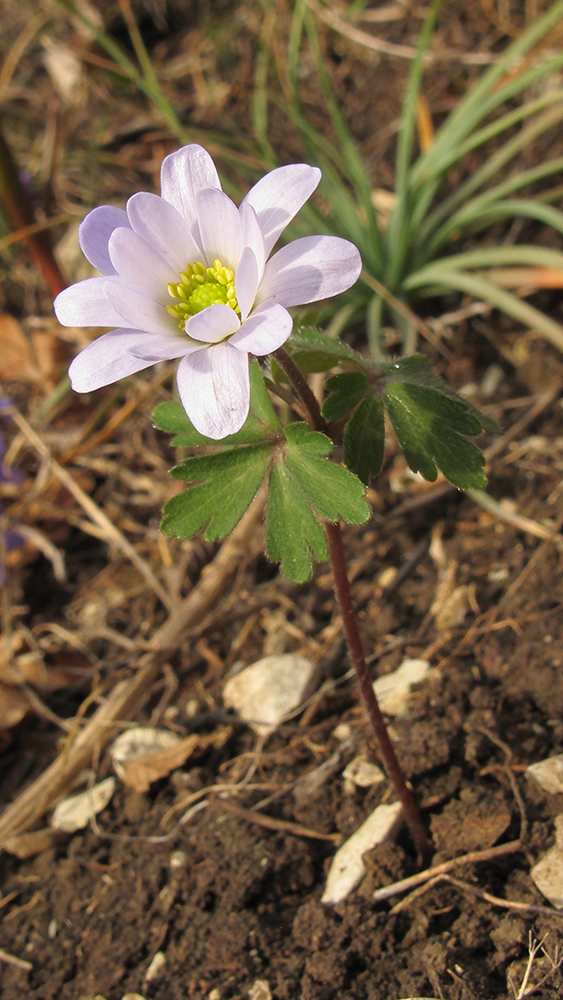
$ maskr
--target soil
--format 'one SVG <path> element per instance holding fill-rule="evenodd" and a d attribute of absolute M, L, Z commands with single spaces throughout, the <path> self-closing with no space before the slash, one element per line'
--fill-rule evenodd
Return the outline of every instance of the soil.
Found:
<path fill-rule="evenodd" d="M 525 774 L 528 764 L 563 752 L 562 617 L 563 432 L 560 396 L 563 361 L 544 341 L 495 316 L 463 321 L 449 334 L 447 358 L 424 347 L 442 375 L 500 422 L 505 435 L 490 462 L 490 495 L 503 503 L 507 519 L 484 510 L 472 498 L 412 478 L 391 444 L 384 472 L 372 490 L 373 520 L 344 534 L 363 637 L 374 677 L 394 670 L 405 657 L 428 658 L 434 672 L 414 693 L 405 716 L 391 720 L 391 736 L 435 844 L 434 865 L 479 850 L 483 858 L 450 871 L 452 877 L 375 904 L 373 892 L 419 871 L 408 831 L 364 856 L 366 873 L 357 889 L 335 907 L 320 902 L 334 850 L 381 802 L 393 800 L 388 784 L 351 788 L 341 771 L 358 753 L 379 760 L 347 663 L 327 566 L 318 566 L 309 585 L 289 585 L 259 553 L 260 530 L 227 593 L 173 651 L 139 709 L 119 725 L 158 725 L 200 741 L 190 759 L 142 792 L 119 783 L 110 803 L 88 830 L 47 836 L 48 847 L 24 859 L 5 851 L 0 858 L 0 992 L 1 1000 L 121 1000 L 128 993 L 151 999 L 394 1000 L 427 996 L 444 1000 L 494 1000 L 532 995 L 521 988 L 533 942 L 542 942 L 526 986 L 540 1000 L 563 996 L 563 975 L 554 965 L 563 946 L 563 911 L 553 910 L 532 882 L 529 870 L 554 841 L 554 818 L 563 811 L 563 795 L 544 794 Z M 21 462 L 30 492 L 23 511 L 65 553 L 66 581 L 56 581 L 48 555 L 15 554 L 4 593 L 5 615 L 39 648 L 49 669 L 70 667 L 84 676 L 52 694 L 43 690 L 19 724 L 0 733 L 0 804 L 8 807 L 64 748 L 64 741 L 123 678 L 133 677 L 146 643 L 166 612 L 134 568 L 93 531 L 85 532 L 83 514 L 66 493 L 41 480 L 35 455 L 21 446 Z M 146 403 L 131 405 L 144 392 L 151 404 L 170 397 L 171 382 L 142 375 L 117 396 L 110 390 L 86 401 L 68 397 L 43 430 L 59 456 L 100 402 L 112 415 L 129 404 L 131 416 L 70 468 L 101 509 L 131 539 L 178 600 L 199 583 L 216 547 L 158 540 L 159 511 L 174 488 L 166 473 L 169 444 L 148 425 Z M 192 76 L 183 98 L 195 124 L 249 134 L 247 99 L 260 7 L 248 4 L 245 31 L 232 34 L 241 10 L 235 5 L 194 5 L 189 31 L 147 1 L 142 25 L 159 68 L 198 39 L 205 73 Z M 389 184 L 392 141 L 406 69 L 405 60 L 367 56 L 345 38 L 323 33 L 342 98 L 378 184 Z M 264 744 L 222 708 L 222 691 L 227 673 L 271 653 L 298 652 L 320 662 L 323 684 L 300 716 L 283 724 Z M 152 172 L 165 144 L 146 114 L 125 138 L 126 104 L 111 122 L 120 148 L 96 159 L 79 194 L 85 203 L 122 197 L 114 185 Z M 65 140 L 74 157 L 56 170 L 58 205 L 65 205 L 86 159 L 85 106 L 91 114 L 115 83 L 88 64 L 88 105 L 65 110 Z M 506 39 L 484 2 L 469 13 L 453 2 L 436 44 L 491 51 Z M 429 73 L 429 93 L 439 115 L 476 68 L 462 63 Z M 389 41 L 412 43 L 421 21 L 417 13 L 377 29 Z M 95 756 L 75 788 L 113 773 L 106 750 Z M 279 115 L 272 124 L 275 145 L 291 160 L 300 154 Z M 205 40 L 222 31 L 234 41 L 212 68 Z M 14 378 L 9 392 L 21 406 L 40 395 Z M 38 55 L 15 81 L 30 88 L 41 64 Z M 117 39 L 126 38 L 116 10 L 109 4 L 105 15 Z M 80 48 L 64 18 L 53 32 Z M 36 313 L 49 315 L 42 288 L 33 291 Z M 230 61 L 239 59 L 240 72 L 222 93 Z M 324 776 L 312 790 L 304 778 L 325 763 Z M 25 149 L 26 134 L 14 124 L 15 150 Z M 9 286 L 4 307 L 16 311 L 17 291 Z M 14 93 L 9 108 L 15 119 L 20 94 Z M 493 395 L 487 387 L 496 371 L 500 374 Z M 543 306 L 560 312 L 555 296 Z M 10 4 L 14 34 L 18 14 Z"/>

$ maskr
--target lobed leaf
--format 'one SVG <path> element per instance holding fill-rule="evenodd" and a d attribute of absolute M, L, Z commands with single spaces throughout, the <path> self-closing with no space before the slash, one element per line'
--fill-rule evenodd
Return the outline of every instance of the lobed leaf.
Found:
<path fill-rule="evenodd" d="M 373 392 L 366 396 L 361 404 L 352 415 L 346 426 L 343 437 L 343 451 L 345 464 L 365 485 L 369 484 L 370 478 L 378 475 L 383 464 L 385 435 L 384 412 L 383 403 L 380 397 Z"/>
<path fill-rule="evenodd" d="M 300 435 L 300 440 L 288 434 L 288 445 L 285 450 L 284 461 L 302 490 L 308 502 L 320 516 L 330 521 L 337 521 L 340 517 L 349 523 L 363 523 L 370 517 L 370 508 L 364 498 L 364 485 L 353 473 L 341 466 L 320 456 L 319 444 Z M 292 425 L 306 430 L 311 439 L 317 438 L 326 440 L 332 450 L 332 444 L 324 436 L 311 431 L 304 425 Z"/>
<path fill-rule="evenodd" d="M 347 372 L 333 376 L 326 381 L 325 385 L 329 393 L 322 406 L 322 415 L 328 420 L 336 420 L 340 419 L 352 411 L 371 390 L 370 384 L 365 374 L 361 372 Z"/>
<path fill-rule="evenodd" d="M 211 541 L 226 537 L 236 525 L 254 498 L 267 472 L 272 448 L 271 443 L 247 446 L 209 455 L 190 457 L 171 471 L 175 477 L 195 484 L 171 499 L 165 504 L 162 531 L 170 536 L 190 537 L 207 525 L 205 539 Z"/>
<path fill-rule="evenodd" d="M 460 489 L 483 489 L 487 483 L 483 468 L 485 461 L 479 449 L 460 435 L 467 433 L 477 433 L 474 427 L 480 428 L 479 422 L 457 405 L 457 401 L 437 392 L 404 382 L 387 384 L 384 402 L 398 441 L 412 470 L 420 473 L 426 480 L 435 481 L 438 467 L 450 482 Z"/>
<path fill-rule="evenodd" d="M 280 562 L 282 571 L 285 576 L 297 583 L 302 583 L 310 578 L 312 571 L 311 552 L 320 560 L 326 560 L 328 556 L 328 548 L 324 530 L 312 511 L 290 472 L 283 462 L 279 462 L 273 468 L 270 475 L 266 523 L 266 544 L 268 555 L 273 561 Z"/>

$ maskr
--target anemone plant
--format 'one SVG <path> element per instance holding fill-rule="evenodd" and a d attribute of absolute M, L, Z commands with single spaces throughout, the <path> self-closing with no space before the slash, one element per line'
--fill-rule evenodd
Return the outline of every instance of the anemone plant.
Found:
<path fill-rule="evenodd" d="M 454 291 L 484 301 L 540 333 L 563 351 L 563 326 L 523 299 L 532 290 L 563 285 L 563 253 L 531 245 L 490 244 L 492 225 L 502 220 L 531 219 L 563 234 L 563 212 L 552 203 L 562 196 L 561 186 L 548 190 L 543 183 L 563 170 L 563 157 L 550 158 L 531 169 L 521 169 L 519 154 L 563 119 L 563 89 L 557 85 L 557 73 L 563 66 L 563 52 L 554 43 L 563 19 L 563 0 L 558 0 L 505 49 L 480 75 L 417 155 L 414 150 L 425 55 L 443 0 L 434 0 L 421 33 L 417 53 L 410 71 L 397 146 L 393 205 L 385 228 L 375 211 L 370 178 L 332 89 L 310 5 L 304 0 L 296 0 L 287 59 L 286 87 L 291 89 L 291 101 L 279 102 L 297 128 L 309 158 L 323 167 L 322 192 L 330 217 L 309 208 L 307 218 L 316 231 L 337 232 L 353 241 L 360 249 L 364 263 L 363 282 L 356 286 L 348 313 L 367 315 L 369 342 L 374 356 L 381 353 L 381 325 L 390 318 L 400 328 L 406 354 L 415 348 L 416 331 L 404 307 L 423 298 Z M 298 94 L 298 63 L 305 36 L 338 144 L 333 146 L 309 124 Z M 254 103 L 256 135 L 263 155 L 272 166 L 275 158 L 267 136 L 267 96 L 261 69 Z M 468 154 L 479 155 L 483 164 L 475 171 L 468 167 Z M 450 181 L 453 170 L 465 177 L 454 187 Z"/>

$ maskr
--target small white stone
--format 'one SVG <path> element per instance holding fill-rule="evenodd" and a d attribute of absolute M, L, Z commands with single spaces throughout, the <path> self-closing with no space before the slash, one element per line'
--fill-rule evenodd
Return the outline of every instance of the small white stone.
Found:
<path fill-rule="evenodd" d="M 350 738 L 352 734 L 352 727 L 347 723 L 339 723 L 335 728 L 332 735 L 334 736 L 334 738 L 340 742 L 344 742 Z"/>
<path fill-rule="evenodd" d="M 172 853 L 170 857 L 169 864 L 171 870 L 178 870 L 186 867 L 188 860 L 188 855 L 183 851 L 179 850 Z"/>
<path fill-rule="evenodd" d="M 537 864 L 530 870 L 531 877 L 538 889 L 556 909 L 563 909 L 563 814 L 559 814 L 555 819 L 555 845 L 547 851 Z"/>
<path fill-rule="evenodd" d="M 151 983 L 157 980 L 162 976 L 166 963 L 166 957 L 163 952 L 159 951 L 154 956 L 147 970 L 144 980 L 145 983 Z"/>
<path fill-rule="evenodd" d="M 117 737 L 110 749 L 110 753 L 114 769 L 118 776 L 122 778 L 124 774 L 124 764 L 137 758 L 141 758 L 162 750 L 168 749 L 180 742 L 180 737 L 175 733 L 168 730 L 151 727 L 136 727 L 125 731 Z"/>
<path fill-rule="evenodd" d="M 320 675 L 319 667 L 303 657 L 292 654 L 266 657 L 245 668 L 226 682 L 223 691 L 224 704 L 232 709 L 260 735 L 266 735 L 270 733 L 302 705 L 317 687 Z"/>
<path fill-rule="evenodd" d="M 50 824 L 53 830 L 71 833 L 86 827 L 92 818 L 102 811 L 108 804 L 115 790 L 116 784 L 115 778 L 109 777 L 91 788 L 79 794 L 65 799 L 58 803 L 53 813 Z"/>
<path fill-rule="evenodd" d="M 405 659 L 393 673 L 379 677 L 372 685 L 382 711 L 387 715 L 396 716 L 404 714 L 407 710 L 412 687 L 426 678 L 432 673 L 429 662 L 423 659 Z"/>
<path fill-rule="evenodd" d="M 256 980 L 249 990 L 248 993 L 249 1000 L 272 1000 L 272 993 L 268 981 L 264 980 Z"/>
<path fill-rule="evenodd" d="M 550 794 L 558 794 L 563 792 L 563 755 L 557 755 L 534 763 L 528 766 L 526 770 L 526 775 L 534 779 L 537 784 L 545 791 Z"/>
<path fill-rule="evenodd" d="M 346 767 L 343 772 L 343 778 L 362 788 L 372 787 L 385 781 L 385 776 L 381 768 L 369 761 L 364 756 L 356 756 Z"/>
<path fill-rule="evenodd" d="M 345 898 L 360 882 L 365 872 L 363 857 L 365 853 L 394 836 L 402 823 L 402 805 L 398 802 L 378 806 L 360 827 L 336 852 L 328 874 L 326 887 L 321 900 L 324 904 L 336 904 Z"/>

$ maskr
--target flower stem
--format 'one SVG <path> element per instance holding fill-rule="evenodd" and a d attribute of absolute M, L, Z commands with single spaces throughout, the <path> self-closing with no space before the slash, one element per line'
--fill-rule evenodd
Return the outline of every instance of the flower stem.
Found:
<path fill-rule="evenodd" d="M 346 639 L 350 655 L 356 674 L 362 698 L 378 742 L 388 776 L 393 784 L 397 795 L 403 807 L 406 821 L 410 829 L 421 864 L 428 864 L 433 853 L 433 846 L 427 835 L 412 794 L 407 785 L 401 768 L 390 739 L 384 719 L 376 697 L 363 650 L 354 606 L 352 600 L 340 525 L 336 523 L 325 522 L 325 526 L 334 578 L 334 586 L 341 612 Z"/>
<path fill-rule="evenodd" d="M 336 523 L 324 522 L 334 579 L 335 592 L 342 616 L 344 631 L 351 660 L 355 670 L 362 698 L 378 743 L 388 776 L 392 782 L 397 796 L 403 807 L 405 818 L 412 835 L 420 862 L 427 865 L 433 853 L 433 845 L 427 834 L 412 794 L 407 784 L 389 736 L 385 722 L 376 697 L 363 651 L 356 614 L 352 599 L 340 526 Z M 321 413 L 319 404 L 300 370 L 284 349 L 280 348 L 273 355 L 289 377 L 306 408 L 313 429 L 327 433 L 328 426 Z"/>

